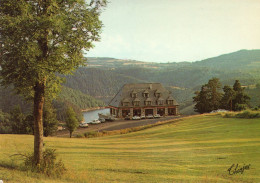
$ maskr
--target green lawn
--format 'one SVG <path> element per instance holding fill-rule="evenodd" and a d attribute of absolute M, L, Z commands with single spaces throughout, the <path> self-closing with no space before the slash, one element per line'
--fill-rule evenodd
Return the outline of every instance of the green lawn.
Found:
<path fill-rule="evenodd" d="M 237 182 L 260 182 L 260 119 L 246 119 L 222 118 L 220 115 L 216 116 L 209 115 L 207 116 L 201 116 L 180 120 L 173 123 L 155 127 L 141 131 L 127 134 L 88 139 L 78 139 L 58 138 L 50 137 L 44 139 L 45 143 L 45 147 L 55 148 L 69 170 L 67 174 L 60 179 L 53 180 L 42 176 L 5 167 L 0 167 L 0 179 L 4 180 L 4 183 L 9 182 L 92 182 L 102 183 L 113 182 L 159 182 Z M 9 155 L 17 153 L 28 152 L 33 150 L 33 136 L 25 135 L 0 135 L 0 164 L 10 164 L 11 162 Z M 229 175 L 227 170 L 233 163 L 242 166 L 250 164 L 250 169 L 241 174 Z M 15 165 L 20 162 L 16 159 Z"/>

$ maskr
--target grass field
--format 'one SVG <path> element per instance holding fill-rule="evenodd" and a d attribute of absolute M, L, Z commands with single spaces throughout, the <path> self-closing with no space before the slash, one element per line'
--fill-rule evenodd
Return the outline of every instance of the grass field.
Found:
<path fill-rule="evenodd" d="M 30 152 L 33 150 L 33 136 L 25 135 L 0 135 L 0 178 L 5 182 L 48 182 L 52 183 L 63 182 L 95 182 L 99 183 L 116 182 L 159 182 L 195 182 L 199 183 L 204 182 L 260 182 L 260 119 L 245 119 L 223 118 L 219 115 L 206 115 L 178 120 L 170 124 L 166 124 L 141 131 L 127 134 L 88 139 L 84 138 L 72 138 L 74 139 L 49 137 L 44 139 L 45 143 L 45 147 L 57 149 L 59 156 L 64 162 L 69 171 L 61 179 L 53 179 L 23 171 L 10 168 L 10 164 L 19 164 L 19 160 L 11 161 L 9 155 L 17 153 Z M 238 164 L 242 166 L 250 164 L 249 170 L 245 170 L 243 174 L 239 173 L 233 175 L 229 175 L 228 168 L 233 164 Z"/>

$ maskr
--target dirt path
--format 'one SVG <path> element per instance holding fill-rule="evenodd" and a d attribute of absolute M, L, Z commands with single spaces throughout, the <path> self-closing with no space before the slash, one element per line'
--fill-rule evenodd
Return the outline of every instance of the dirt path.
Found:
<path fill-rule="evenodd" d="M 86 132 L 95 131 L 110 131 L 123 129 L 141 126 L 152 124 L 156 123 L 160 121 L 165 121 L 171 119 L 182 118 L 179 116 L 167 116 L 169 117 L 164 117 L 155 119 L 151 119 L 135 120 L 117 120 L 113 122 L 107 122 L 99 124 L 93 125 L 94 124 L 90 124 L 88 128 L 79 128 L 74 131 L 73 136 L 75 136 L 78 134 L 82 134 Z M 61 130 L 63 131 L 58 131 L 56 135 L 58 137 L 69 137 L 69 131 L 67 130 Z"/>

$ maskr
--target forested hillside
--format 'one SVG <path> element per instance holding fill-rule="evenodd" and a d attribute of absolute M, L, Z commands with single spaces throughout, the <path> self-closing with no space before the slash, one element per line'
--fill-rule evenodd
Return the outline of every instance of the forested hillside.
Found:
<path fill-rule="evenodd" d="M 82 109 L 90 108 L 95 107 L 100 107 L 105 105 L 103 101 L 99 100 L 96 99 L 89 95 L 83 93 L 78 90 L 77 90 L 63 86 L 61 92 L 55 100 L 55 105 L 58 106 L 66 107 L 66 105 L 72 105 L 78 112 Z M 6 88 L 0 87 L 0 109 L 4 112 L 9 112 L 17 105 L 21 107 L 23 113 L 27 113 L 31 112 L 32 103 L 30 101 L 26 101 L 21 97 L 19 95 L 15 95 L 13 92 L 11 86 L 10 88 Z"/>
<path fill-rule="evenodd" d="M 110 100 L 119 90 L 124 84 L 129 83 L 152 82 L 160 82 L 171 91 L 176 99 L 179 103 L 181 108 L 186 108 L 186 112 L 191 110 L 192 100 L 195 91 L 200 90 L 200 87 L 213 77 L 219 78 L 222 85 L 232 85 L 236 79 L 244 86 L 254 86 L 260 82 L 260 50 L 242 50 L 236 52 L 223 55 L 217 57 L 211 58 L 196 62 L 166 63 L 138 62 L 140 61 L 106 58 L 87 58 L 87 67 L 82 67 L 75 71 L 74 75 L 62 76 L 66 78 L 62 91 L 57 100 L 61 105 L 56 105 L 60 107 L 64 103 L 72 105 L 79 109 L 105 105 L 96 99 L 102 100 L 106 105 Z M 6 89 L 0 88 L 0 108 L 4 111 L 9 111 L 14 105 L 19 104 L 23 106 L 24 110 L 31 106 L 22 101 L 20 97 L 11 95 L 10 88 Z M 258 96 L 256 90 L 251 90 L 247 92 L 252 97 L 251 106 L 257 106 L 260 104 L 256 96 Z"/>
<path fill-rule="evenodd" d="M 250 85 L 254 85 L 260 81 L 260 75 L 259 71 L 260 65 L 260 50 L 242 50 L 240 51 L 192 63 L 187 62 L 175 63 L 156 63 L 142 62 L 131 60 L 125 60 L 109 58 L 88 58 L 87 65 L 89 66 L 78 69 L 73 76 L 66 76 L 67 82 L 65 86 L 79 90 L 96 98 L 101 99 L 107 103 L 125 83 L 146 82 L 160 82 L 172 92 L 177 101 L 181 104 L 181 108 L 187 107 L 192 104 L 192 99 L 195 91 L 200 89 L 200 87 L 213 77 L 219 78 L 222 85 L 232 85 L 235 80 L 240 80 L 241 84 L 246 86 Z"/>

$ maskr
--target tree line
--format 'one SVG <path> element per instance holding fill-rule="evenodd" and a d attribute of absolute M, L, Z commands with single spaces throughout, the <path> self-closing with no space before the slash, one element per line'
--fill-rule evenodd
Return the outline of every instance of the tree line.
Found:
<path fill-rule="evenodd" d="M 195 96 L 194 96 L 192 101 L 196 103 L 194 109 L 197 112 L 203 114 L 201 113 L 206 113 L 219 109 L 223 109 L 231 111 L 241 111 L 251 106 L 249 105 L 250 97 L 245 93 L 244 89 L 241 85 L 239 80 L 236 80 L 232 87 L 228 85 L 226 85 L 222 88 L 220 82 L 218 78 L 213 78 L 208 81 L 208 83 L 201 86 L 201 90 L 195 92 Z"/>

